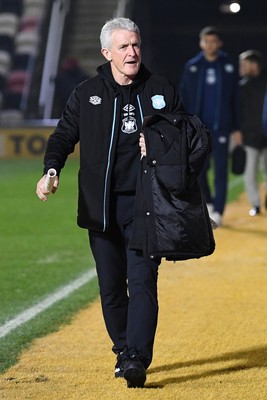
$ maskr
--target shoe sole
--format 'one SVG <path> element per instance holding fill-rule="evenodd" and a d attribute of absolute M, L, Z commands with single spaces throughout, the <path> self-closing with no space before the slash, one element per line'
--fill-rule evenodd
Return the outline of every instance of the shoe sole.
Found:
<path fill-rule="evenodd" d="M 130 388 L 143 388 L 146 380 L 146 372 L 136 368 L 130 368 L 126 370 L 124 374 L 124 377 L 127 381 L 127 387 Z"/>

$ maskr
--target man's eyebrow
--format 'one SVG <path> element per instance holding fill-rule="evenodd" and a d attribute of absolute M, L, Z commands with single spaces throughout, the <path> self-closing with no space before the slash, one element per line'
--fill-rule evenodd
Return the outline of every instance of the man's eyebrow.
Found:
<path fill-rule="evenodd" d="M 126 42 L 128 43 L 122 43 L 117 46 L 119 47 L 123 47 L 127 46 L 125 47 L 130 46 L 140 45 L 140 42 L 138 41 L 134 41 L 136 42 L 130 43 Z"/>

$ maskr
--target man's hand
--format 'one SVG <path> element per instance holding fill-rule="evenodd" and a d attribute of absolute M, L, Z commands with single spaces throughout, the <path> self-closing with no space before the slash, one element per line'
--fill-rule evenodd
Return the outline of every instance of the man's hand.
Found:
<path fill-rule="evenodd" d="M 141 150 L 141 154 L 142 158 L 144 156 L 146 156 L 146 146 L 145 142 L 144 135 L 143 133 L 140 133 L 139 145 Z"/>
<path fill-rule="evenodd" d="M 45 201 L 49 200 L 48 199 L 47 195 L 50 193 L 45 188 L 46 175 L 45 175 L 38 181 L 36 189 L 36 193 L 40 200 Z M 56 176 L 53 186 L 51 190 L 51 193 L 55 193 L 58 187 L 59 183 L 59 178 Z"/>

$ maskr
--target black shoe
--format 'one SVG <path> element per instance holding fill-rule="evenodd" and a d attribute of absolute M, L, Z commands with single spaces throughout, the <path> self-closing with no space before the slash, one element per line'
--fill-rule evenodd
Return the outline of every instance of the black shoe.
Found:
<path fill-rule="evenodd" d="M 131 356 L 128 360 L 127 359 L 124 365 L 124 377 L 127 381 L 127 387 L 130 388 L 143 388 L 146 380 L 146 372 L 145 368 L 143 364 L 138 357 L 138 356 L 133 355 L 135 356 Z"/>
<path fill-rule="evenodd" d="M 125 377 L 124 376 L 124 368 L 125 362 L 127 358 L 123 352 L 122 350 L 117 356 L 117 362 L 115 366 L 115 378 Z"/>
<path fill-rule="evenodd" d="M 267 193 L 265 196 L 265 208 L 267 211 Z"/>
<path fill-rule="evenodd" d="M 254 216 L 260 214 L 260 207 L 255 206 L 251 208 L 249 212 L 249 215 L 253 217 Z"/>

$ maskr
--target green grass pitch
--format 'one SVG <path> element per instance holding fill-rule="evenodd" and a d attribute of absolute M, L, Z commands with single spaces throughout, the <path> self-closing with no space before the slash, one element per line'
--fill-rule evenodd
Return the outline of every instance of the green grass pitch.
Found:
<path fill-rule="evenodd" d="M 42 160 L 16 160 L 12 161 L 0 160 L 1 197 L 0 202 L 0 249 L 1 253 L 0 272 L 0 291 L 1 295 L 0 322 L 0 327 L 21 312 L 34 305 L 53 292 L 72 281 L 94 266 L 94 262 L 89 249 L 87 231 L 77 227 L 76 222 L 77 198 L 77 183 L 78 161 L 73 159 L 68 161 L 61 175 L 59 189 L 55 195 L 49 195 L 49 200 L 43 203 L 37 197 L 35 193 L 36 184 L 42 174 Z M 74 314 L 80 309 L 84 307 L 98 295 L 97 279 L 93 279 L 64 300 L 62 300 L 7 335 L 0 339 L 0 372 L 15 363 L 22 349 L 28 346 L 34 338 L 42 336 L 59 328 L 61 324 L 69 322 Z M 228 201 L 233 201 L 243 190 L 243 185 L 240 179 L 229 191 Z M 235 177 L 230 175 L 230 182 L 234 182 Z"/>

